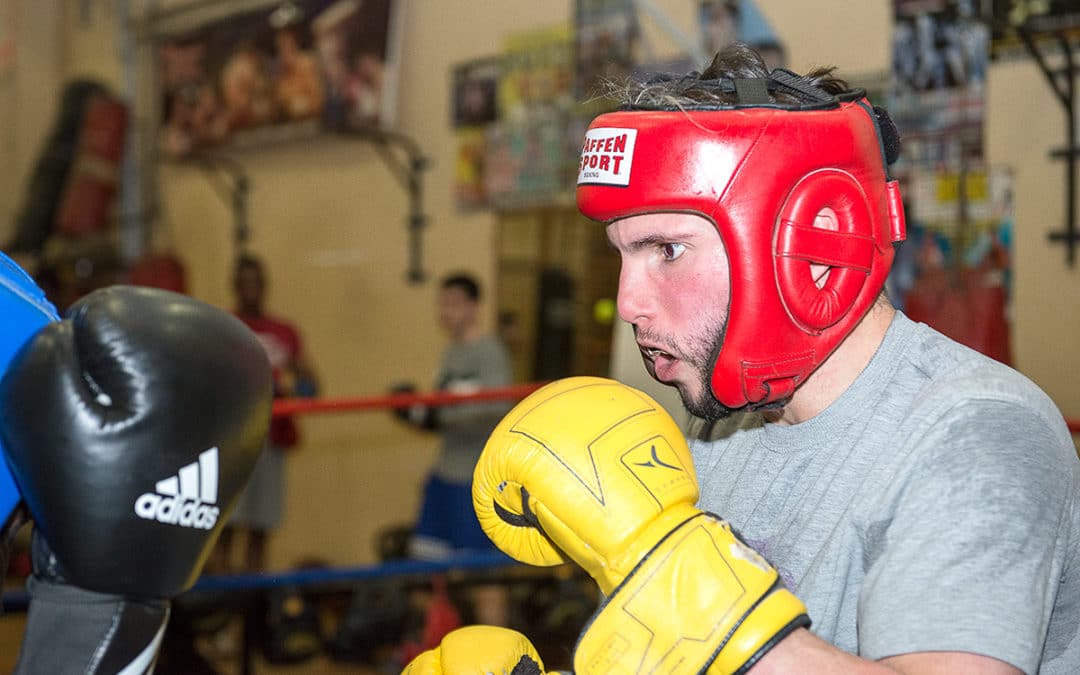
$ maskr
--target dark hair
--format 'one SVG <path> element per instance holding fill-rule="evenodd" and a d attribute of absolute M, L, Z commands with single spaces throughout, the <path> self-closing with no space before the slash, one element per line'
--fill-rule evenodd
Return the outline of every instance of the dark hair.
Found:
<path fill-rule="evenodd" d="M 758 52 L 744 43 L 735 42 L 720 50 L 702 73 L 692 72 L 681 77 L 663 76 L 643 81 L 608 85 L 607 96 L 622 101 L 625 106 L 648 108 L 683 108 L 704 105 L 733 105 L 739 102 L 736 93 L 723 89 L 716 83 L 720 80 L 767 78 L 770 73 L 764 60 Z M 850 88 L 847 82 L 835 76 L 833 67 L 819 67 L 801 77 L 805 84 L 833 95 L 847 92 Z M 769 102 L 783 104 L 799 104 L 801 99 L 783 90 L 769 93 Z"/>
<path fill-rule="evenodd" d="M 477 280 L 471 275 L 467 273 L 457 273 L 445 276 L 440 285 L 441 289 L 457 288 L 461 289 L 472 301 L 479 301 L 481 294 L 480 286 Z"/>

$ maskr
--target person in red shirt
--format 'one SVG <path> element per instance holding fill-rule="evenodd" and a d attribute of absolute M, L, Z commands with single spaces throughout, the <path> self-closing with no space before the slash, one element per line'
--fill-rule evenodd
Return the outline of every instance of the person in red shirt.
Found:
<path fill-rule="evenodd" d="M 247 536 L 242 571 L 251 572 L 264 570 L 268 534 L 281 525 L 283 518 L 284 486 L 284 454 L 299 443 L 299 431 L 292 417 L 274 417 L 271 422 L 265 450 L 221 537 L 218 550 L 221 572 L 232 572 L 231 553 L 240 532 Z M 266 351 L 273 369 L 275 397 L 309 397 L 315 395 L 318 387 L 315 372 L 305 357 L 300 332 L 294 324 L 284 319 L 266 313 L 264 306 L 267 283 L 265 270 L 261 260 L 246 253 L 237 259 L 233 280 L 236 303 L 235 314 L 256 334 Z"/>

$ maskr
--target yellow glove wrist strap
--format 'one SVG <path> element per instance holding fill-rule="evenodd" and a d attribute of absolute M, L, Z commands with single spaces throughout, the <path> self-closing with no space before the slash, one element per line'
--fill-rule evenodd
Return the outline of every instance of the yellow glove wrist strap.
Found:
<path fill-rule="evenodd" d="M 793 628 L 810 625 L 804 605 L 783 586 L 776 571 L 759 554 L 736 537 L 725 520 L 700 512 L 665 536 L 613 592 L 588 625 L 575 650 L 575 672 L 579 675 L 595 675 L 623 672 L 703 673 L 726 674 L 742 672 Z"/>

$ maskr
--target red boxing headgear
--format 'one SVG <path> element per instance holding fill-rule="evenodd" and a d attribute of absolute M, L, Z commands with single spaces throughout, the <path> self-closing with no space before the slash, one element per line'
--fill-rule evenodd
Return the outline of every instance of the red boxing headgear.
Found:
<path fill-rule="evenodd" d="M 607 223 L 630 216 L 661 212 L 695 212 L 715 223 L 726 249 L 731 271 L 730 302 L 725 337 L 711 375 L 712 394 L 726 408 L 757 407 L 787 399 L 855 327 L 879 295 L 893 261 L 893 242 L 904 240 L 905 228 L 899 189 L 887 176 L 886 146 L 896 150 L 896 135 L 883 141 L 879 124 L 885 113 L 871 107 L 859 90 L 835 97 L 804 84 L 798 91 L 821 94 L 821 99 L 802 106 L 759 103 L 674 110 L 627 110 L 599 115 L 589 127 L 583 148 L 577 191 L 578 208 L 586 217 Z M 827 206 L 838 215 L 839 231 L 815 228 L 815 217 Z M 826 283 L 819 289 L 811 277 L 811 263 L 832 267 Z M 794 75 L 776 70 L 768 81 L 772 87 L 779 72 L 790 82 Z"/>

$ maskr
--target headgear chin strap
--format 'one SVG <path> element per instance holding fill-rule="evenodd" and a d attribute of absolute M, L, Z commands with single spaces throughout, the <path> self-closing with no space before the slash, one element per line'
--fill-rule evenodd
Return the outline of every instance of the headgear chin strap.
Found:
<path fill-rule="evenodd" d="M 731 270 L 730 304 L 725 338 L 711 375 L 712 394 L 727 408 L 758 407 L 785 400 L 827 358 L 870 308 L 883 286 L 893 258 L 893 243 L 905 239 L 905 223 L 898 186 L 886 172 L 899 150 L 898 135 L 884 111 L 871 106 L 860 89 L 834 97 L 788 71 L 775 70 L 770 77 L 753 80 L 718 80 L 710 84 L 735 95 L 740 103 L 661 109 L 631 108 L 598 116 L 586 132 L 577 187 L 577 204 L 584 216 L 607 223 L 634 215 L 663 212 L 695 212 L 715 223 L 725 245 Z M 815 218 L 827 207 L 837 214 L 838 230 L 815 228 Z M 819 289 L 810 274 L 813 263 L 831 267 L 827 280 Z M 800 103 L 782 104 L 768 102 L 767 91 L 792 93 Z"/>

